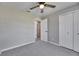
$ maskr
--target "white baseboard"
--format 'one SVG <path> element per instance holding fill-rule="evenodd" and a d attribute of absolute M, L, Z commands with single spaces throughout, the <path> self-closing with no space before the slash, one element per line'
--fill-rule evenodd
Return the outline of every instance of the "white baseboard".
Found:
<path fill-rule="evenodd" d="M 33 42 L 26 43 L 19 45 L 8 48 L 4 49 L 3 48 L 0 52 L 0 54 L 5 51 L 6 51 L 16 48 L 26 45 L 32 43 L 36 42 L 35 41 L 31 41 Z"/>
<path fill-rule="evenodd" d="M 49 41 L 48 42 L 57 46 L 61 46 L 59 44 Z"/>

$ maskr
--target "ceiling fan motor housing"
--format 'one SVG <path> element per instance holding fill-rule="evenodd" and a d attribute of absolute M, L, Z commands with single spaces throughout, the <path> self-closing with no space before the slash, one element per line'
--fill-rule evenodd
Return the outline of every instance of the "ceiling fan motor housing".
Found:
<path fill-rule="evenodd" d="M 44 4 L 46 2 L 39 2 L 39 4 Z"/>

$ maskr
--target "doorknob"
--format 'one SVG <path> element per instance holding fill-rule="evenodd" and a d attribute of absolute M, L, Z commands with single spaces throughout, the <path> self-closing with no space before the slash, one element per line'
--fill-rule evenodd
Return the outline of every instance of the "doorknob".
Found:
<path fill-rule="evenodd" d="M 47 32 L 49 31 L 44 31 Z"/>
<path fill-rule="evenodd" d="M 76 34 L 79 35 L 79 33 Z"/>

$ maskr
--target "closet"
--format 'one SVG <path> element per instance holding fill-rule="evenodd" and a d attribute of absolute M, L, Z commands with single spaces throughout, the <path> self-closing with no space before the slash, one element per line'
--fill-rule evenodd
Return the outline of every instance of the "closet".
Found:
<path fill-rule="evenodd" d="M 73 16 L 72 12 L 71 12 L 64 14 L 59 17 L 59 40 L 60 38 L 59 42 L 61 46 L 66 47 L 72 49 L 73 49 Z"/>
<path fill-rule="evenodd" d="M 71 11 L 73 12 L 68 12 L 63 14 L 59 16 L 59 42 L 60 46 L 66 47 L 67 48 L 72 49 L 78 52 L 79 52 L 79 11 Z"/>
<path fill-rule="evenodd" d="M 74 14 L 74 50 L 78 52 L 79 52 L 79 10 L 77 11 L 75 11 Z"/>

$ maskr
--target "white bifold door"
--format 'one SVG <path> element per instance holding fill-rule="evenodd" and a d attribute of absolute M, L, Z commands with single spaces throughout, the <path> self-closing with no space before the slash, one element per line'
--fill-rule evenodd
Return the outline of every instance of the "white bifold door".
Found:
<path fill-rule="evenodd" d="M 79 52 L 79 11 L 78 11 L 74 13 L 74 50 L 78 52 Z"/>
<path fill-rule="evenodd" d="M 47 19 L 45 19 L 41 21 L 41 40 L 46 41 L 48 41 L 48 30 L 47 23 Z"/>
<path fill-rule="evenodd" d="M 62 46 L 68 48 L 73 49 L 73 14 L 71 13 L 65 13 L 67 14 L 60 15 L 59 18 L 59 42 L 60 46 Z"/>

